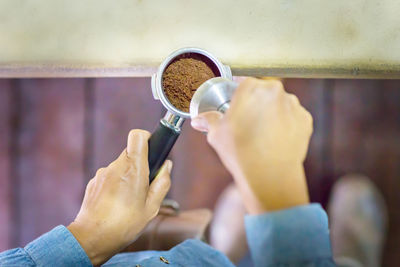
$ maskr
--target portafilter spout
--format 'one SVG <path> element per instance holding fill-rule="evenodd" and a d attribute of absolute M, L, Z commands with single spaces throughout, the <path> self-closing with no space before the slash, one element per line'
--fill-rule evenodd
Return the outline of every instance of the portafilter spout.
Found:
<path fill-rule="evenodd" d="M 190 115 L 192 119 L 197 116 L 201 113 L 209 111 L 218 111 L 224 113 L 230 106 L 230 102 L 235 91 L 238 85 L 237 83 L 232 81 L 232 80 L 220 77 L 216 77 L 208 80 L 201 85 L 196 91 L 193 96 L 190 105 Z"/>

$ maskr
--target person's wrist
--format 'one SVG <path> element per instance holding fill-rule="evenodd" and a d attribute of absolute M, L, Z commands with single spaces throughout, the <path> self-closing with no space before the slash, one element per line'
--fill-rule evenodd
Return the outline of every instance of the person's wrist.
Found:
<path fill-rule="evenodd" d="M 93 265 L 93 266 L 97 266 L 104 262 L 107 258 L 107 256 L 99 252 L 98 248 L 102 244 L 94 244 L 97 243 L 93 240 L 96 234 L 92 230 L 97 229 L 91 226 L 80 223 L 73 221 L 67 228 L 75 238 L 81 246 L 87 255 Z"/>
<path fill-rule="evenodd" d="M 307 186 L 305 178 L 303 163 L 290 163 L 281 164 L 279 163 L 269 165 L 269 168 L 256 168 L 243 174 L 238 173 L 235 178 L 236 181 L 246 181 L 246 185 L 238 185 L 244 193 L 244 201 L 249 214 L 255 215 L 267 212 L 286 209 L 297 206 L 305 205 L 309 204 L 309 198 Z"/>

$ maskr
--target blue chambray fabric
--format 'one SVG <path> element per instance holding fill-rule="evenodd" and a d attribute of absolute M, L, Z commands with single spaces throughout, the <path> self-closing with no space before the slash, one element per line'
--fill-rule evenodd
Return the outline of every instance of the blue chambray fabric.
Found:
<path fill-rule="evenodd" d="M 256 216 L 246 216 L 245 221 L 246 233 L 251 255 L 255 266 L 335 266 L 332 256 L 331 250 L 327 215 L 319 204 L 310 204 L 279 211 L 271 212 Z"/>
<path fill-rule="evenodd" d="M 61 225 L 59 225 L 49 232 L 41 236 L 23 248 L 17 248 L 0 253 L 0 267 L 19 266 L 79 266 L 92 266 L 90 261 L 85 252 L 77 241 L 67 228 Z"/>
<path fill-rule="evenodd" d="M 248 242 L 254 266 L 334 266 L 330 245 L 328 223 L 326 214 L 319 204 L 312 204 L 255 216 L 245 216 L 245 222 Z M 70 232 L 63 226 L 59 226 L 30 243 L 24 248 L 11 249 L 0 254 L 0 266 L 92 266 L 89 259 L 80 245 Z M 118 254 L 103 265 L 109 267 L 126 266 L 140 266 L 144 267 L 161 266 L 234 266 L 225 255 L 199 240 L 189 239 L 168 251 L 149 251 Z M 163 262 L 160 258 L 166 259 L 168 263 Z"/>

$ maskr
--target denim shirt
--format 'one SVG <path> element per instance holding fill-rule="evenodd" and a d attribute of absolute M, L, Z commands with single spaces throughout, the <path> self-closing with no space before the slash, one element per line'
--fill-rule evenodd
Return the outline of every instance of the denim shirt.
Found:
<path fill-rule="evenodd" d="M 248 244 L 254 266 L 336 266 L 332 260 L 327 215 L 319 204 L 309 204 L 275 212 L 271 212 L 260 215 L 245 216 L 245 224 Z M 0 253 L 0 266 L 92 266 L 88 256 L 74 237 L 65 226 L 57 226 L 57 227 L 33 241 L 23 248 L 13 249 Z M 189 239 L 167 251 L 148 251 L 117 254 L 102 266 L 165 266 L 234 266 L 225 255 L 199 240 Z"/>

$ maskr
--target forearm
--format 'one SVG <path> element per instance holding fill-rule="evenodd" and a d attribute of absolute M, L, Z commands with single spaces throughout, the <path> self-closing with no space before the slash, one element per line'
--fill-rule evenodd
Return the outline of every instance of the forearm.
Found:
<path fill-rule="evenodd" d="M 309 203 L 308 191 L 306 181 L 303 164 L 301 163 L 271 163 L 267 169 L 262 175 L 268 179 L 251 179 L 255 192 L 266 211 L 277 211 L 301 205 L 305 205 Z M 267 195 L 264 188 L 270 188 Z M 256 184 L 258 183 L 267 183 L 265 184 Z"/>
<path fill-rule="evenodd" d="M 252 169 L 241 172 L 237 171 L 234 176 L 245 202 L 247 210 L 251 214 L 262 214 L 265 212 L 276 211 L 301 205 L 305 205 L 309 203 L 308 191 L 306 181 L 303 164 L 301 163 L 288 163 L 270 162 L 267 167 L 255 166 Z"/>

